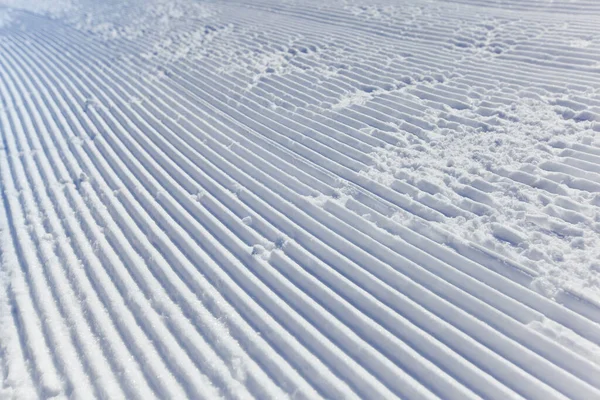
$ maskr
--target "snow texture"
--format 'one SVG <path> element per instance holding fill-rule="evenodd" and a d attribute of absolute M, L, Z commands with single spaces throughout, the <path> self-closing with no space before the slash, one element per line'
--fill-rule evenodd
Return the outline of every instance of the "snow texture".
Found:
<path fill-rule="evenodd" d="M 600 2 L 593 0 L 227 0 L 0 0 L 0 399 L 295 398 L 600 399 Z"/>

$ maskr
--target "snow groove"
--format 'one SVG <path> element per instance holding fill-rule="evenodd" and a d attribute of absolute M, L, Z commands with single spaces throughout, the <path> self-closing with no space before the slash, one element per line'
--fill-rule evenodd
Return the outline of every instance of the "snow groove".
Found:
<path fill-rule="evenodd" d="M 545 2 L 458 0 L 396 4 L 248 1 L 205 2 L 153 0 L 142 12 L 138 1 L 126 5 L 83 1 L 56 14 L 43 9 L 14 9 L 0 32 L 0 166 L 2 217 L 0 224 L 0 398 L 150 398 L 489 398 L 600 399 L 600 252 L 600 87 L 597 16 L 600 8 L 591 0 Z"/>

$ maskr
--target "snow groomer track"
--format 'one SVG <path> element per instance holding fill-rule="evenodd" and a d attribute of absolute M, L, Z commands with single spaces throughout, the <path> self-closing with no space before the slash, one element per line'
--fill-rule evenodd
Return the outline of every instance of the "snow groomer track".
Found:
<path fill-rule="evenodd" d="M 0 0 L 0 172 L 1 176 L 0 237 L 0 398 L 150 399 L 154 398 L 443 399 L 600 399 L 600 3 L 594 0 L 324 1 L 218 1 L 166 0 L 115 2 Z"/>

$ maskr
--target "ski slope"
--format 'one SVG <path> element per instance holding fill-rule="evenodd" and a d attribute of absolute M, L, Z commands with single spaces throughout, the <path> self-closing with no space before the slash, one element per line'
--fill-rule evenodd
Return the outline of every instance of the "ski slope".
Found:
<path fill-rule="evenodd" d="M 593 0 L 235 0 L 217 1 L 183 0 L 0 0 L 0 259 L 0 399 L 144 399 L 159 398 L 430 399 L 600 399 L 600 2 Z"/>

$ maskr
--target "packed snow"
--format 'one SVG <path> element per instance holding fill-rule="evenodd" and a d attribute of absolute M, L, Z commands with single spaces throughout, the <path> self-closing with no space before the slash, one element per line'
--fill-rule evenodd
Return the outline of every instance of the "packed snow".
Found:
<path fill-rule="evenodd" d="M 593 0 L 118 0 L 0 0 L 0 399 L 303 398 L 600 399 L 600 2 Z"/>

